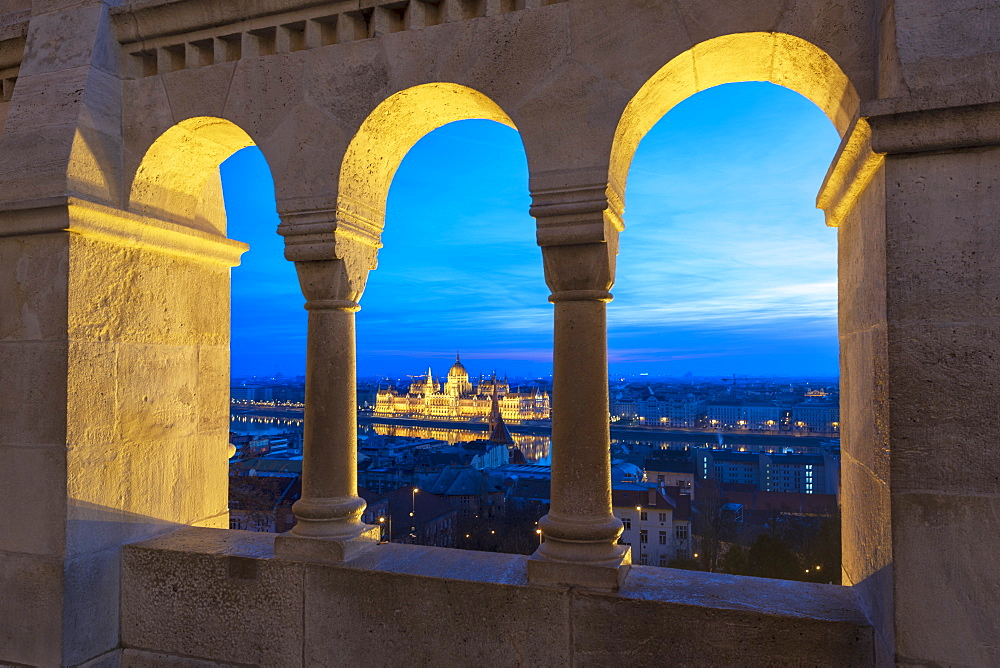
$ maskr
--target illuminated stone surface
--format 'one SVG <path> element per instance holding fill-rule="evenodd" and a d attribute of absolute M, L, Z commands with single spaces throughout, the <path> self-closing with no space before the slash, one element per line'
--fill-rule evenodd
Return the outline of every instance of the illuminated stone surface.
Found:
<path fill-rule="evenodd" d="M 1000 346 L 1000 225 L 1000 82 L 995 2 L 924 3 L 865 0 L 467 0 L 313 3 L 305 0 L 203 1 L 0 0 L 0 447 L 6 485 L 0 487 L 0 661 L 33 665 L 142 665 L 191 660 L 281 665 L 378 657 L 396 661 L 584 664 L 655 660 L 721 663 L 758 656 L 761 663 L 997 664 L 1000 609 L 1000 449 L 994 447 Z M 605 305 L 614 284 L 618 236 L 625 230 L 627 167 L 642 135 L 675 104 L 708 86 L 744 80 L 768 80 L 798 91 L 822 108 L 845 140 L 817 197 L 840 237 L 840 332 L 842 356 L 844 589 L 633 569 L 616 545 L 608 479 Z M 554 308 L 553 504 L 533 573 L 527 559 L 407 548 L 371 548 L 340 567 L 274 559 L 267 544 L 235 560 L 224 556 L 226 539 L 174 538 L 178 526 L 226 527 L 226 492 L 229 272 L 245 246 L 227 238 L 217 165 L 239 148 L 256 143 L 272 168 L 286 248 L 311 308 L 306 460 L 301 530 L 345 543 L 366 533 L 354 484 L 354 311 L 377 259 L 388 184 L 404 155 L 423 135 L 446 122 L 488 118 L 517 128 L 528 158 L 532 207 Z M 448 636 L 480 601 L 525 644 L 507 647 L 484 633 Z M 580 564 L 613 570 L 620 591 L 588 594 L 572 573 Z M 795 601 L 813 596 L 849 611 L 835 619 L 798 612 Z M 692 605 L 669 598 L 675 586 L 688 593 L 727 590 Z M 425 644 L 404 633 L 401 620 L 418 620 Z M 449 573 L 408 571 L 428 561 L 451 565 Z M 547 644 L 538 630 L 552 620 L 558 640 Z M 123 551 L 122 544 L 164 535 L 171 537 Z M 855 599 L 872 624 L 860 624 Z M 707 627 L 717 643 L 697 640 Z"/>

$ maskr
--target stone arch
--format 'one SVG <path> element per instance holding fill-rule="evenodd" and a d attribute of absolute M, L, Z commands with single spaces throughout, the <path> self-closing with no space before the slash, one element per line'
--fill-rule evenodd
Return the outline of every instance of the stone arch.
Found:
<path fill-rule="evenodd" d="M 346 218 L 376 238 L 383 229 L 387 196 L 394 175 L 406 154 L 425 135 L 446 124 L 462 120 L 492 120 L 517 130 L 511 118 L 489 97 L 472 88 L 448 82 L 435 82 L 407 88 L 388 97 L 371 112 L 352 139 L 343 158 L 338 187 L 338 218 Z"/>
<path fill-rule="evenodd" d="M 673 58 L 650 78 L 628 103 L 616 128 L 610 158 L 608 194 L 612 204 L 624 209 L 624 194 L 630 165 L 639 143 L 649 130 L 676 105 L 696 93 L 722 84 L 752 81 L 764 81 L 783 86 L 801 94 L 819 107 L 833 123 L 842 138 L 848 134 L 859 113 L 860 98 L 853 84 L 833 58 L 809 41 L 785 33 L 748 32 L 721 36 L 702 42 Z"/>
<path fill-rule="evenodd" d="M 254 140 L 239 126 L 225 119 L 202 116 L 189 118 L 178 123 L 161 134 L 147 150 L 135 174 L 130 190 L 128 207 L 132 212 L 177 223 L 219 236 L 226 236 L 227 227 L 219 165 L 238 150 L 255 145 Z"/>

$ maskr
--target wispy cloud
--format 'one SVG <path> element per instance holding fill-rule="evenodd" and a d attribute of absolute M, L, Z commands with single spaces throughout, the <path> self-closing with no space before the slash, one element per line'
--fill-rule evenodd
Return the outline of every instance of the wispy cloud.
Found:
<path fill-rule="evenodd" d="M 763 83 L 713 88 L 677 106 L 643 141 L 632 164 L 614 300 L 608 308 L 610 363 L 620 369 L 763 372 L 767 369 L 805 371 L 836 368 L 836 232 L 825 227 L 813 199 L 839 141 L 822 112 L 796 95 Z M 511 129 L 486 122 L 463 122 L 442 127 L 417 144 L 400 167 L 390 193 L 379 268 L 371 273 L 358 318 L 359 365 L 370 372 L 419 371 L 419 360 L 448 360 L 458 348 L 466 359 L 536 371 L 551 360 L 552 312 L 529 208 L 527 165 L 520 140 Z M 253 251 L 234 275 L 234 359 L 251 359 L 264 346 L 279 345 L 291 357 L 304 340 L 304 315 L 293 268 L 282 257 L 269 181 L 244 172 L 242 197 L 225 181 L 230 218 L 248 226 Z"/>

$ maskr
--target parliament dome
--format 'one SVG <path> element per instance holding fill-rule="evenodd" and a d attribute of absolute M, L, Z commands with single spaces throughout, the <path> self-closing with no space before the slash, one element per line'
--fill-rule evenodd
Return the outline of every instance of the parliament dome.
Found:
<path fill-rule="evenodd" d="M 448 372 L 448 377 L 451 378 L 461 376 L 468 377 L 468 372 L 464 366 L 460 361 L 459 357 L 456 355 L 456 361 L 451 367 Z"/>

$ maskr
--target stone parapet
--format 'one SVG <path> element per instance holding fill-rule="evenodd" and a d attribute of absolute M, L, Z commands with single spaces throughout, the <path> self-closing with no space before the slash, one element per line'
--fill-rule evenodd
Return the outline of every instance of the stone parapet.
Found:
<path fill-rule="evenodd" d="M 331 3 L 314 0 L 272 0 L 256 3 L 214 3 L 207 5 L 199 1 L 135 0 L 112 10 L 114 30 L 131 60 L 130 74 L 134 78 L 254 57 L 299 51 L 443 24 L 521 11 L 528 8 L 561 3 L 566 0 L 440 0 L 436 2 L 421 0 L 343 0 Z"/>
<path fill-rule="evenodd" d="M 128 665 L 162 665 L 156 662 L 183 660 L 187 665 L 253 664 L 266 666 L 379 665 L 654 665 L 668 658 L 671 663 L 693 665 L 873 665 L 872 634 L 850 588 L 634 566 L 618 593 L 605 593 L 529 585 L 526 576 L 526 556 L 383 543 L 375 546 L 345 566 L 291 561 L 273 558 L 274 534 L 185 528 L 163 537 L 124 547 L 122 590 L 122 652 Z"/>

